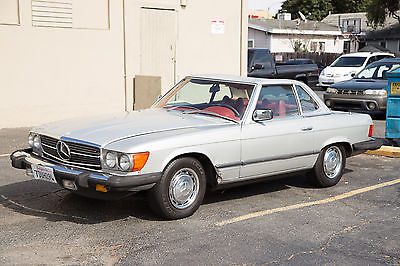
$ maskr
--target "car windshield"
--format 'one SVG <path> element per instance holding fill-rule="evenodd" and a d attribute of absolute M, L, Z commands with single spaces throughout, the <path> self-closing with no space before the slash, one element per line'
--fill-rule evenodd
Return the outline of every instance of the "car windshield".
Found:
<path fill-rule="evenodd" d="M 378 64 L 372 64 L 368 66 L 365 68 L 355 76 L 355 78 L 360 79 L 385 79 L 384 74 L 398 67 L 400 67 L 400 64 L 388 63 L 383 64 L 382 63 Z"/>
<path fill-rule="evenodd" d="M 170 110 L 183 111 L 181 112 L 192 114 L 201 114 L 219 117 L 237 121 L 242 118 L 254 88 L 254 84 L 248 84 L 202 79 L 192 78 L 188 78 L 182 81 L 159 100 L 154 106 L 156 108 L 164 108 Z"/>
<path fill-rule="evenodd" d="M 366 57 L 357 57 L 343 56 L 345 57 L 340 57 L 330 66 L 335 67 L 358 67 L 362 66 L 366 59 Z"/>

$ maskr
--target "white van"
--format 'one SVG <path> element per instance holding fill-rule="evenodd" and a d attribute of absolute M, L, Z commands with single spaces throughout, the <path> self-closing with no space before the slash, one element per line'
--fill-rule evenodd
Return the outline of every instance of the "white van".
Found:
<path fill-rule="evenodd" d="M 323 87 L 327 87 L 335 83 L 342 81 L 349 80 L 357 73 L 363 69 L 369 64 L 378 60 L 388 57 L 394 57 L 394 55 L 390 53 L 378 52 L 357 52 L 359 53 L 354 53 L 343 55 L 336 59 L 331 65 L 327 67 L 320 73 L 319 80 L 319 86 Z"/>

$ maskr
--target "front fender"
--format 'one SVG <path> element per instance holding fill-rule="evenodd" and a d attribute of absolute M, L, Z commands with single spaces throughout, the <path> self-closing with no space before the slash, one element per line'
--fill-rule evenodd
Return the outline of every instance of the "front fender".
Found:
<path fill-rule="evenodd" d="M 213 165 L 215 165 L 213 161 L 212 156 L 205 150 L 198 147 L 194 148 L 195 147 L 185 147 L 173 151 L 167 155 L 161 164 L 161 169 L 163 169 L 164 170 L 171 161 L 180 156 L 182 156 L 186 154 L 197 154 L 205 156 L 210 160 Z"/>

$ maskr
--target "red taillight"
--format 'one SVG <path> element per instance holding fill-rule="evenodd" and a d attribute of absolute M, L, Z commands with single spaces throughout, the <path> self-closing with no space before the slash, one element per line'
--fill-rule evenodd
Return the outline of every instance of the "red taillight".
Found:
<path fill-rule="evenodd" d="M 374 125 L 370 125 L 369 128 L 369 130 L 368 137 L 372 137 L 373 135 Z"/>

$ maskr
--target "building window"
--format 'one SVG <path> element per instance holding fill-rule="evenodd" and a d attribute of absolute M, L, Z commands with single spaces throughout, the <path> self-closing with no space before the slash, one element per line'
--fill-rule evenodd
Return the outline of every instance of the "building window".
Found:
<path fill-rule="evenodd" d="M 325 52 L 325 42 L 319 42 L 319 52 Z"/>
<path fill-rule="evenodd" d="M 254 40 L 253 39 L 249 39 L 248 42 L 248 48 L 254 48 Z"/>
<path fill-rule="evenodd" d="M 380 47 L 381 46 L 384 48 L 386 48 L 386 41 L 381 41 L 380 43 Z"/>
<path fill-rule="evenodd" d="M 317 52 L 318 46 L 318 42 L 312 41 L 310 45 L 310 50 L 313 52 Z"/>
<path fill-rule="evenodd" d="M 343 50 L 344 53 L 350 53 L 350 41 L 344 41 L 344 45 Z"/>

